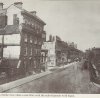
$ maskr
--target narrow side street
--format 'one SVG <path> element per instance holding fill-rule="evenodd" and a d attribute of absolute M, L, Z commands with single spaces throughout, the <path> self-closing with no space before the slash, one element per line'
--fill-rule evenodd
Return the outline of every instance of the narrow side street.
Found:
<path fill-rule="evenodd" d="M 80 66 L 81 66 L 79 62 L 74 64 L 73 65 L 66 68 L 63 68 L 55 71 L 51 74 L 48 75 L 32 81 L 28 83 L 24 84 L 20 86 L 7 91 L 5 92 L 8 93 L 70 93 L 83 94 L 96 93 L 100 93 L 100 88 L 97 87 L 90 83 L 89 78 L 89 74 L 88 70 L 81 70 Z"/>

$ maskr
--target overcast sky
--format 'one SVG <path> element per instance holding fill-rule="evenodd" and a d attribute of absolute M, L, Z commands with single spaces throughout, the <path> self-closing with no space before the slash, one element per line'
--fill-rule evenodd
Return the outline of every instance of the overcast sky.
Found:
<path fill-rule="evenodd" d="M 35 10 L 37 11 L 37 15 L 43 20 L 44 20 L 47 25 L 45 26 L 45 30 L 47 33 L 47 35 L 51 34 L 60 36 L 62 40 L 66 41 L 75 42 L 78 46 L 79 49 L 84 50 L 93 47 L 100 47 L 100 1 L 98 0 L 0 0 L 5 3 L 4 7 L 8 6 L 16 1 L 22 1 L 23 3 L 23 8 L 30 11 Z"/>

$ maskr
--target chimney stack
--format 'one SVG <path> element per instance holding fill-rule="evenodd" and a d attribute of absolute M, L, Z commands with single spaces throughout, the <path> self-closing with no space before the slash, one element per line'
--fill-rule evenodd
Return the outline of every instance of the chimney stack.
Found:
<path fill-rule="evenodd" d="M 31 11 L 30 13 L 34 15 L 36 15 L 36 11 Z"/>
<path fill-rule="evenodd" d="M 0 10 L 4 9 L 3 8 L 3 4 L 4 5 L 1 1 L 0 4 Z"/>
<path fill-rule="evenodd" d="M 15 2 L 14 5 L 17 6 L 17 7 L 22 9 L 22 7 L 23 3 L 21 2 Z"/>

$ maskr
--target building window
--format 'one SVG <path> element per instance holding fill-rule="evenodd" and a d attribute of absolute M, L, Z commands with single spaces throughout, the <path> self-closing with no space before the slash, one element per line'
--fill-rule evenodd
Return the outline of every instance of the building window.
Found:
<path fill-rule="evenodd" d="M 34 23 L 32 23 L 32 28 L 34 28 Z"/>
<path fill-rule="evenodd" d="M 0 15 L 0 28 L 2 28 L 6 26 L 7 24 L 7 16 L 5 15 Z"/>
<path fill-rule="evenodd" d="M 25 24 L 28 25 L 28 20 L 25 20 Z"/>
<path fill-rule="evenodd" d="M 37 42 L 37 38 L 35 38 L 34 43 L 35 44 L 39 43 Z"/>
<path fill-rule="evenodd" d="M 39 45 L 41 45 L 41 41 L 40 40 Z"/>
<path fill-rule="evenodd" d="M 39 27 L 39 31 L 42 32 L 41 27 Z"/>
<path fill-rule="evenodd" d="M 39 34 L 39 30 L 37 28 L 36 33 Z"/>
<path fill-rule="evenodd" d="M 46 38 L 46 34 L 44 33 L 42 33 L 42 38 Z"/>
<path fill-rule="evenodd" d="M 30 37 L 30 43 L 34 42 L 33 41 L 33 37 L 31 35 Z"/>
<path fill-rule="evenodd" d="M 27 40 L 28 38 L 26 33 L 24 36 L 24 42 L 25 42 L 29 41 Z"/>
<path fill-rule="evenodd" d="M 35 54 L 37 55 L 37 51 L 38 52 L 36 48 L 35 50 Z"/>
<path fill-rule="evenodd" d="M 25 48 L 25 56 L 27 56 L 28 52 L 28 48 L 26 46 Z"/>
<path fill-rule="evenodd" d="M 37 25 L 36 24 L 34 25 L 35 29 L 37 29 Z"/>
<path fill-rule="evenodd" d="M 41 49 L 38 49 L 38 53 L 39 55 L 41 51 L 39 50 Z"/>
<path fill-rule="evenodd" d="M 13 17 L 13 23 L 14 25 L 18 25 L 19 23 L 19 17 L 18 19 L 17 14 L 14 14 Z"/>
<path fill-rule="evenodd" d="M 31 46 L 30 54 L 32 57 L 33 50 Z"/>

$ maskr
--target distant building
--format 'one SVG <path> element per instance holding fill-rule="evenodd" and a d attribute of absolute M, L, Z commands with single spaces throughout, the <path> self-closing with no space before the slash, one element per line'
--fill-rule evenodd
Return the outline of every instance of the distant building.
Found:
<path fill-rule="evenodd" d="M 55 42 L 49 42 L 51 41 L 47 42 L 44 42 L 42 46 L 43 51 L 44 50 L 48 50 L 47 59 L 47 66 L 55 66 L 56 64 L 56 60 L 55 47 Z"/>
<path fill-rule="evenodd" d="M 66 42 L 62 41 L 61 41 L 60 37 L 56 36 L 55 37 L 50 35 L 49 40 L 49 41 L 44 42 L 43 46 L 42 44 L 42 49 L 47 49 L 48 50 L 47 59 L 47 65 L 48 67 L 59 66 L 64 64 L 67 63 L 67 58 L 68 50 L 68 46 Z"/>
<path fill-rule="evenodd" d="M 94 48 L 88 49 L 85 51 L 85 58 L 88 59 L 90 53 L 92 52 L 94 55 L 93 57 L 95 58 L 95 55 L 98 60 L 100 57 L 100 48 L 98 47 L 99 48 L 95 47 Z"/>
<path fill-rule="evenodd" d="M 84 52 L 80 50 L 70 46 L 68 46 L 69 50 L 68 48 L 68 55 L 69 53 L 68 58 L 70 62 L 72 62 L 78 60 L 76 59 L 81 60 L 84 56 Z"/>
<path fill-rule="evenodd" d="M 36 15 L 36 11 L 32 11 L 30 12 L 23 9 L 23 3 L 21 2 L 15 2 L 15 3 L 9 6 L 8 8 L 4 9 L 3 7 L 3 3 L 0 3 L 0 40 L 1 46 L 4 45 L 8 46 L 6 47 L 4 47 L 2 53 L 3 51 L 3 56 L 2 54 L 1 57 L 10 59 L 10 63 L 18 68 L 23 68 L 23 71 L 27 72 L 30 71 L 35 71 L 39 69 L 40 69 L 41 50 L 41 48 L 42 44 L 45 39 L 45 36 L 44 25 L 46 25 L 44 21 L 43 21 Z M 1 40 L 4 39 L 3 41 Z"/>
<path fill-rule="evenodd" d="M 74 48 L 78 49 L 77 48 L 77 44 L 76 44 L 73 42 L 68 42 L 68 46 Z"/>
<path fill-rule="evenodd" d="M 41 61 L 40 59 L 41 63 L 40 61 L 41 65 L 41 68 L 43 71 L 47 70 L 47 63 L 48 53 L 48 49 L 44 48 L 43 49 L 44 44 L 46 41 L 46 35 L 45 31 L 42 35 L 43 42 L 41 50 Z"/>

